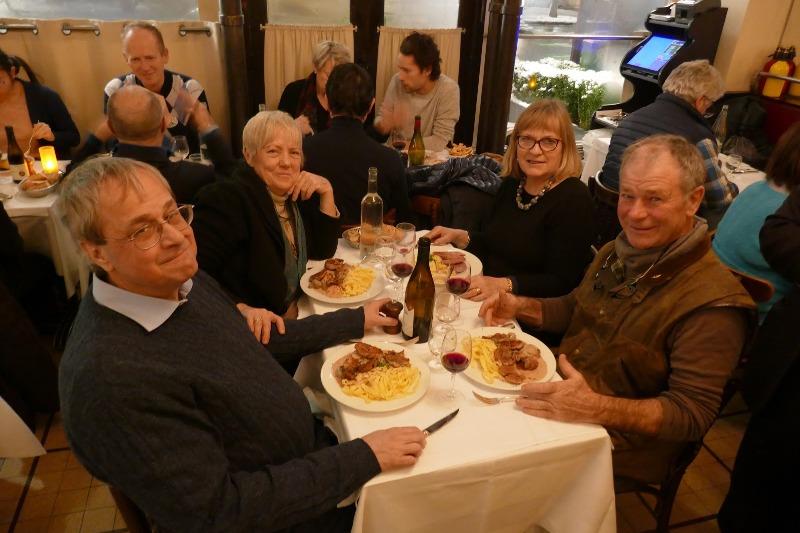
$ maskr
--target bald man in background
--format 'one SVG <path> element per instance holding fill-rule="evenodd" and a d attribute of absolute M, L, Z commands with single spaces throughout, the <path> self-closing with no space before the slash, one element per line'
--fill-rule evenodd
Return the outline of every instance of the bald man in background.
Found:
<path fill-rule="evenodd" d="M 222 137 L 219 129 L 213 122 L 205 106 L 198 102 L 195 106 L 191 119 L 200 133 L 202 141 L 207 147 L 214 167 L 190 161 L 170 161 L 162 143 L 167 127 L 167 115 L 158 96 L 145 88 L 137 85 L 130 85 L 119 89 L 109 97 L 107 119 L 95 130 L 99 135 L 92 134 L 75 158 L 69 170 L 91 155 L 102 151 L 103 131 L 107 130 L 120 141 L 111 153 L 116 157 L 126 157 L 147 163 L 157 168 L 169 183 L 179 203 L 190 203 L 198 189 L 216 180 L 215 167 L 218 174 L 226 175 L 233 161 L 231 149 Z"/>

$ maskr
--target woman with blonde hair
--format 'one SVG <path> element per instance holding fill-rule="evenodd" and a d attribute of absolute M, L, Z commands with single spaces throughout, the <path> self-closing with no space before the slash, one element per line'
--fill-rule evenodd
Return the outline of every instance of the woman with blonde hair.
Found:
<path fill-rule="evenodd" d="M 313 71 L 308 77 L 289 83 L 284 89 L 277 108 L 291 115 L 295 120 L 304 135 L 308 135 L 326 130 L 329 126 L 331 118 L 326 95 L 326 86 L 328 78 L 334 67 L 346 63 L 352 63 L 352 55 L 346 46 L 337 42 L 326 40 L 319 43 L 314 47 L 312 60 Z"/>
<path fill-rule="evenodd" d="M 497 194 L 488 222 L 477 232 L 435 226 L 429 234 L 434 244 L 451 244 L 477 254 L 484 264 L 484 276 L 473 276 L 470 290 L 463 295 L 470 299 L 480 301 L 499 291 L 529 296 L 550 297 L 567 294 L 578 284 L 591 257 L 590 246 L 593 233 L 593 204 L 587 188 L 580 180 L 581 166 L 570 118 L 562 101 L 546 99 L 531 104 L 520 116 L 511 135 L 503 166 L 504 181 Z"/>

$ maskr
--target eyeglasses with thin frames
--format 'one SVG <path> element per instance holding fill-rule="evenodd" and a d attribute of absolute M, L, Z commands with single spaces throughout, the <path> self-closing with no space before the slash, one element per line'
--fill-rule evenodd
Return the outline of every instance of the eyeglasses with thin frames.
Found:
<path fill-rule="evenodd" d="M 164 219 L 160 221 L 156 221 L 145 224 L 137 229 L 127 237 L 119 239 L 109 239 L 120 241 L 129 241 L 133 243 L 135 247 L 141 250 L 147 250 L 157 245 L 160 241 L 162 237 L 164 224 L 168 224 L 177 230 L 182 231 L 193 221 L 193 205 L 187 204 L 182 204 L 175 209 L 165 214 Z"/>
<path fill-rule="evenodd" d="M 537 140 L 533 138 L 525 136 L 522 136 L 517 138 L 518 147 L 527 150 L 531 150 L 538 144 L 540 149 L 544 152 L 550 152 L 556 150 L 561 141 L 555 138 L 547 137 Z"/>

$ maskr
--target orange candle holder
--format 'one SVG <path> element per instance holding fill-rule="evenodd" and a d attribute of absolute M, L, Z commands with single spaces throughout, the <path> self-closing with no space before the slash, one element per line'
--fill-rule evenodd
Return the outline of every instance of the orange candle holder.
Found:
<path fill-rule="evenodd" d="M 41 146 L 39 149 L 40 160 L 43 174 L 55 174 L 59 172 L 58 162 L 54 147 L 50 146 Z"/>

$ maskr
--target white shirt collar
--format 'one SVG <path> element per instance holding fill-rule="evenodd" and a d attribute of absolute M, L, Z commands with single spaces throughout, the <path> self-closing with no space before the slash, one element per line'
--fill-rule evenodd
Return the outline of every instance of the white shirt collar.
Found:
<path fill-rule="evenodd" d="M 122 289 L 100 279 L 93 275 L 92 294 L 96 302 L 121 314 L 140 324 L 146 331 L 151 332 L 159 327 L 170 318 L 177 308 L 187 302 L 188 295 L 193 285 L 192 279 L 188 279 L 179 289 L 179 301 L 151 297 L 135 293 Z"/>

